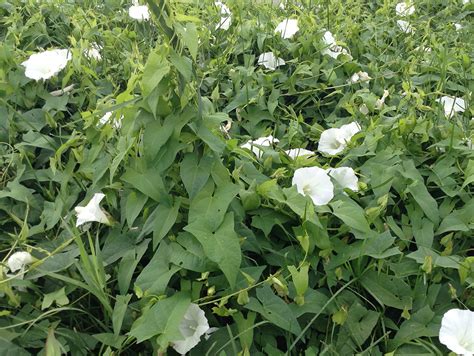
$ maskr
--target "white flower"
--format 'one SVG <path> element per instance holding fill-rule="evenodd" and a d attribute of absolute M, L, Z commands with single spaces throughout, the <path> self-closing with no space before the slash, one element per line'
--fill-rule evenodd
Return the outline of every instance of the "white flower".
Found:
<path fill-rule="evenodd" d="M 405 32 L 406 33 L 413 33 L 414 31 L 413 27 L 411 25 L 408 21 L 402 20 L 397 20 L 397 24 L 401 31 Z"/>
<path fill-rule="evenodd" d="M 99 119 L 99 124 L 102 126 L 108 123 L 112 117 L 113 112 L 110 111 L 106 113 Z M 121 115 L 119 119 L 112 122 L 112 126 L 117 129 L 120 129 L 122 125 L 122 123 L 123 115 Z"/>
<path fill-rule="evenodd" d="M 388 97 L 389 93 L 389 91 L 388 90 L 384 90 L 383 96 L 379 99 L 376 100 L 375 107 L 380 110 L 383 106 L 387 97 Z"/>
<path fill-rule="evenodd" d="M 454 26 L 456 31 L 459 31 L 464 28 L 463 27 L 462 25 L 458 23 L 454 23 Z"/>
<path fill-rule="evenodd" d="M 97 61 L 100 61 L 102 58 L 100 51 L 103 49 L 102 46 L 101 46 L 96 43 L 92 43 L 89 49 L 84 50 L 84 55 L 89 59 L 93 59 Z"/>
<path fill-rule="evenodd" d="M 466 104 L 464 100 L 462 98 L 446 96 L 436 99 L 436 101 L 442 104 L 444 108 L 444 112 L 446 117 L 450 117 L 449 118 L 453 116 L 455 112 L 464 112 L 466 108 Z"/>
<path fill-rule="evenodd" d="M 275 55 L 271 52 L 266 52 L 259 55 L 257 64 L 259 65 L 263 65 L 265 68 L 269 69 L 274 70 L 278 67 L 286 64 L 284 60 L 280 58 L 273 56 Z"/>
<path fill-rule="evenodd" d="M 474 353 L 474 312 L 468 310 L 454 309 L 449 309 L 443 316 L 439 333 L 439 338 L 440 342 L 448 347 L 452 351 L 457 354 L 460 354 L 466 356 L 472 356 Z"/>
<path fill-rule="evenodd" d="M 338 168 L 331 168 L 327 169 L 327 173 L 343 188 L 347 188 L 353 191 L 358 191 L 358 179 L 353 169 L 349 167 L 340 167 Z"/>
<path fill-rule="evenodd" d="M 219 9 L 221 16 L 221 18 L 219 22 L 216 26 L 216 30 L 219 29 L 228 30 L 231 24 L 231 17 L 232 17 L 230 9 L 223 3 L 219 1 L 217 1 L 216 3 L 215 1 L 215 6 Z"/>
<path fill-rule="evenodd" d="M 296 19 L 286 19 L 279 23 L 275 29 L 275 33 L 280 33 L 282 38 L 287 39 L 292 38 L 299 30 L 298 24 L 298 20 Z"/>
<path fill-rule="evenodd" d="M 367 115 L 369 112 L 369 110 L 366 104 L 365 103 L 359 106 L 359 110 L 363 115 Z"/>
<path fill-rule="evenodd" d="M 403 17 L 411 15 L 415 12 L 415 6 L 410 2 L 404 1 L 397 4 L 395 9 L 398 16 L 402 16 Z"/>
<path fill-rule="evenodd" d="M 322 38 L 324 43 L 329 46 L 333 46 L 336 45 L 336 40 L 333 35 L 330 31 L 325 31 L 324 35 L 323 33 L 323 38 Z"/>
<path fill-rule="evenodd" d="M 360 71 L 358 72 L 353 74 L 350 79 L 350 83 L 355 83 L 365 81 L 369 81 L 372 79 L 368 74 L 367 72 Z"/>
<path fill-rule="evenodd" d="M 336 41 L 333 35 L 330 31 L 325 31 L 325 32 L 322 39 L 326 47 L 322 52 L 323 54 L 328 55 L 336 60 L 340 54 L 344 54 L 348 56 L 352 59 L 352 57 L 348 52 L 348 51 L 341 46 L 337 45 Z"/>
<path fill-rule="evenodd" d="M 134 19 L 139 21 L 148 20 L 150 19 L 150 13 L 147 5 L 138 5 L 138 1 L 134 1 L 134 4 L 129 8 L 128 13 L 129 11 L 129 16 Z"/>
<path fill-rule="evenodd" d="M 462 0 L 463 4 L 468 4 L 470 1 L 471 0 Z"/>
<path fill-rule="evenodd" d="M 272 143 L 277 143 L 280 141 L 276 138 L 275 138 L 271 135 L 265 137 L 261 137 L 255 140 L 249 140 L 244 144 L 240 147 L 245 148 L 250 150 L 259 158 L 261 158 L 262 154 L 262 149 L 258 146 L 265 146 L 267 147 L 272 145 Z"/>
<path fill-rule="evenodd" d="M 200 338 L 210 329 L 207 319 L 203 310 L 196 304 L 191 303 L 186 312 L 183 318 L 180 323 L 179 328 L 180 332 L 184 338 L 184 340 L 177 340 L 172 342 L 172 346 L 176 351 L 182 355 L 186 354 L 200 342 Z"/>
<path fill-rule="evenodd" d="M 25 76 L 29 78 L 37 81 L 41 79 L 45 80 L 50 78 L 58 73 L 66 67 L 67 63 L 72 57 L 68 49 L 53 49 L 31 55 L 28 60 L 27 60 L 20 64 L 25 67 Z"/>
<path fill-rule="evenodd" d="M 341 126 L 340 128 L 331 128 L 326 130 L 322 132 L 318 146 L 318 150 L 329 155 L 335 155 L 343 151 L 347 145 L 347 144 L 355 134 L 361 130 L 360 126 L 357 122 L 353 122 L 353 123 Z"/>
<path fill-rule="evenodd" d="M 24 251 L 20 251 L 12 254 L 8 259 L 7 263 L 10 270 L 13 273 L 19 270 L 22 271 L 26 265 L 30 264 L 33 262 L 33 258 L 30 253 Z"/>
<path fill-rule="evenodd" d="M 110 226 L 110 221 L 104 211 L 100 207 L 99 205 L 101 201 L 105 196 L 104 194 L 100 193 L 95 193 L 89 203 L 84 207 L 79 206 L 75 207 L 75 211 L 77 215 L 76 227 L 88 222 L 97 222 L 106 224 Z"/>
<path fill-rule="evenodd" d="M 298 157 L 309 156 L 315 155 L 316 154 L 312 151 L 302 148 L 293 148 L 295 149 L 291 149 L 284 151 L 288 156 L 294 160 L 298 158 Z"/>
<path fill-rule="evenodd" d="M 334 196 L 334 187 L 332 182 L 326 171 L 324 169 L 317 167 L 307 167 L 303 168 L 300 168 L 295 171 L 292 181 L 292 185 L 296 185 L 297 190 L 300 194 L 305 195 L 310 197 L 315 205 L 326 205 Z"/>

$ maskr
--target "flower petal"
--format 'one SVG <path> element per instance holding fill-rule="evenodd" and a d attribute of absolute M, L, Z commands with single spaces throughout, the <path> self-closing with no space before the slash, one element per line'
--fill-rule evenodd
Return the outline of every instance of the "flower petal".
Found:
<path fill-rule="evenodd" d="M 334 187 L 329 176 L 324 169 L 317 167 L 303 167 L 305 168 L 300 168 L 295 171 L 292 181 L 292 185 L 296 185 L 297 191 L 303 195 L 310 196 L 314 204 L 318 206 L 327 204 L 334 196 Z"/>

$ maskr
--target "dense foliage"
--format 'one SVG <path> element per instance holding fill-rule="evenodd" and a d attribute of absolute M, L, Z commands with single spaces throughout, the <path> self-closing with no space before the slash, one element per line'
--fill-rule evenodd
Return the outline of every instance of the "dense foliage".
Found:
<path fill-rule="evenodd" d="M 193 355 L 277 355 L 281 354 L 330 355 L 367 355 L 448 354 L 448 349 L 437 340 L 442 316 L 449 308 L 474 309 L 474 199 L 473 109 L 470 105 L 474 89 L 473 4 L 446 0 L 415 0 L 413 14 L 396 15 L 396 1 L 312 0 L 290 1 L 280 8 L 277 1 L 226 0 L 230 13 L 223 11 L 222 4 L 199 0 L 148 1 L 152 18 L 142 21 L 129 17 L 130 3 L 118 0 L 0 0 L 0 220 L 1 272 L 0 354 L 143 355 L 175 352 L 169 345 L 182 338 L 179 326 L 191 302 L 203 310 L 211 329 L 189 353 Z M 292 182 L 296 170 L 305 167 L 351 167 L 358 175 L 357 189 L 345 189 L 334 181 L 334 196 L 328 204 L 315 205 L 311 197 L 300 194 Z M 26 77 L 24 63 L 32 54 L 51 49 L 69 49 L 71 57 L 64 69 L 48 79 L 34 80 Z M 355 122 L 361 127 L 335 156 L 318 151 L 322 131 Z M 76 226 L 76 207 L 84 207 L 99 192 L 105 194 L 100 206 L 108 213 L 101 221 Z M 6 263 L 13 252 L 28 251 L 34 258 L 16 272 Z M 299 30 L 287 39 L 274 30 L 286 18 L 297 19 Z M 258 56 L 269 51 L 286 62 L 273 69 L 258 64 Z M 464 110 L 443 111 L 442 96 L 463 98 Z M 334 34 L 340 55 L 327 55 L 325 32 Z M 316 154 L 292 158 L 284 151 L 302 147 Z M 242 147 L 246 142 L 270 135 L 275 139 L 258 146 Z M 399 21 L 409 21 L 412 30 L 401 30 Z M 353 75 L 360 72 L 370 76 L 359 81 Z M 231 22 L 223 25 L 221 17 L 231 15 Z"/>

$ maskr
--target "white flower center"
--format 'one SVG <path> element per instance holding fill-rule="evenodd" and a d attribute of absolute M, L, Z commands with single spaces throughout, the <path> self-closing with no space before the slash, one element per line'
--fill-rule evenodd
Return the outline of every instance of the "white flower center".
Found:
<path fill-rule="evenodd" d="M 311 195 L 312 191 L 312 189 L 310 185 L 308 184 L 307 184 L 303 186 L 303 191 L 305 195 Z"/>

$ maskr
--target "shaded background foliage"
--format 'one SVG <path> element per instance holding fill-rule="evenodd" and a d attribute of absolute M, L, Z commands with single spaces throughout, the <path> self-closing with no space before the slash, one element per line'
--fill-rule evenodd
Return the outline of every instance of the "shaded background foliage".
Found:
<path fill-rule="evenodd" d="M 395 24 L 394 2 L 366 2 L 354 0 L 290 3 L 283 10 L 272 4 L 227 1 L 233 14 L 230 30 L 213 30 L 221 15 L 212 2 L 170 1 L 168 12 L 155 12 L 153 22 L 134 22 L 127 15 L 128 4 L 118 1 L 49 1 L 4 1 L 0 3 L 0 154 L 0 241 L 4 257 L 18 249 L 29 250 L 37 259 L 22 279 L 3 276 L 0 350 L 22 354 L 69 352 L 73 354 L 146 354 L 167 346 L 169 334 L 180 322 L 172 319 L 168 328 L 149 335 L 157 320 L 166 320 L 166 315 L 152 314 L 167 296 L 184 295 L 204 309 L 211 325 L 220 329 L 190 353 L 305 354 L 444 354 L 437 338 L 441 314 L 455 305 L 474 308 L 472 246 L 474 161 L 472 147 L 472 108 L 448 120 L 436 99 L 445 94 L 462 97 L 469 103 L 473 90 L 472 5 L 441 1 L 416 1 L 416 14 L 410 18 L 416 33 L 404 35 Z M 290 187 L 294 169 L 315 165 L 323 167 L 352 166 L 360 175 L 360 193 L 338 191 L 329 206 L 317 207 Z M 301 146 L 315 151 L 322 129 L 357 121 L 363 126 L 342 156 L 289 159 L 282 151 Z M 45 83 L 28 80 L 20 64 L 32 52 L 55 47 L 71 49 L 73 59 L 64 71 Z M 94 224 L 81 230 L 74 227 L 73 209 L 99 191 L 106 193 L 106 209 L 116 221 L 111 228 Z M 330 29 L 354 59 L 342 55 L 336 60 L 321 54 L 323 29 Z M 281 139 L 276 146 L 264 148 L 261 159 L 238 146 L 248 140 L 270 134 Z M 274 34 L 275 25 L 288 16 L 298 18 L 300 30 L 294 39 L 285 40 Z M 288 64 L 272 72 L 255 65 L 257 56 L 271 50 Z M 361 69 L 374 78 L 368 83 L 348 84 L 348 78 Z M 95 42 L 101 46 L 102 61 L 87 59 L 83 52 Z M 74 84 L 74 90 L 61 96 L 52 96 L 50 92 Z M 374 105 L 386 89 L 390 93 L 381 111 Z M 102 126 L 97 122 L 108 111 L 113 111 L 112 121 Z M 463 23 L 464 29 L 456 32 L 453 22 Z"/>

